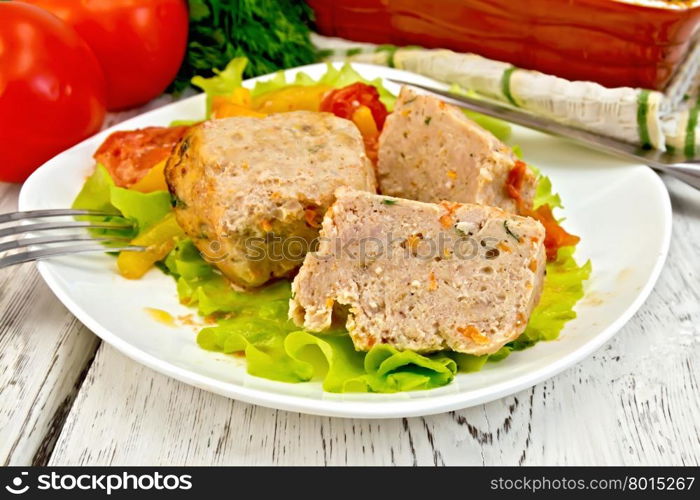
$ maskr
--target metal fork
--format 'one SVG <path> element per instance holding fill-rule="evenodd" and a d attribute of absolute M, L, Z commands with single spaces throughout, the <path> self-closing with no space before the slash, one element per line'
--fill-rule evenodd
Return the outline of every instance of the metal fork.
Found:
<path fill-rule="evenodd" d="M 0 268 L 37 260 L 72 254 L 93 252 L 144 251 L 146 247 L 129 244 L 129 238 L 118 236 L 111 236 L 107 234 L 95 237 L 85 233 L 72 234 L 62 233 L 46 236 L 32 236 L 32 233 L 39 232 L 73 229 L 84 230 L 92 229 L 119 230 L 134 228 L 133 224 L 123 217 L 113 213 L 89 210 L 63 209 L 54 209 L 50 210 L 38 210 L 0 214 Z M 108 217 L 120 220 L 74 220 L 75 216 L 86 217 Z M 70 217 L 70 220 L 60 220 L 49 222 L 41 221 L 43 218 Z M 64 244 L 82 242 L 73 246 Z M 9 237 L 15 238 L 3 242 Z"/>

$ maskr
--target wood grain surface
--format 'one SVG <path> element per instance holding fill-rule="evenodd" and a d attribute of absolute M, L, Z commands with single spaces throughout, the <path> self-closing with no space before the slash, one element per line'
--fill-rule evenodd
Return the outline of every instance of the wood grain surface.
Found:
<path fill-rule="evenodd" d="M 471 409 L 428 417 L 374 421 L 317 417 L 267 409 L 230 400 L 177 382 L 129 360 L 82 327 L 49 292 L 31 264 L 0 271 L 0 461 L 5 464 L 99 465 L 154 464 L 172 465 L 245 464 L 423 465 L 436 464 L 592 464 L 696 465 L 700 464 L 700 267 L 700 193 L 672 179 L 665 179 L 672 195 L 674 228 L 669 258 L 656 287 L 642 309 L 607 345 L 578 365 L 549 380 L 513 396 Z M 0 212 L 15 210 L 17 186 L 0 184 Z M 112 116 L 111 123 L 131 115 Z"/>
<path fill-rule="evenodd" d="M 7 465 L 36 463 L 41 464 L 47 461 L 88 366 L 100 341 L 70 314 L 53 295 L 39 276 L 33 263 L 0 270 L 0 463 Z M 15 211 L 19 186 L 0 183 L 0 213 Z"/>

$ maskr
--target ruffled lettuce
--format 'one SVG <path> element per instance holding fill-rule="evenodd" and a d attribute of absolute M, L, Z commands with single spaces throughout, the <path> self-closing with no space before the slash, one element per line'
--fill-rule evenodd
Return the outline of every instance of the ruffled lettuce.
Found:
<path fill-rule="evenodd" d="M 112 205 L 110 193 L 115 184 L 106 168 L 102 164 L 97 164 L 93 173 L 88 177 L 81 190 L 73 202 L 72 208 L 114 213 L 118 216 L 118 210 Z"/>
<path fill-rule="evenodd" d="M 584 288 L 583 284 L 590 276 L 592 268 L 590 261 L 581 266 L 577 264 L 573 256 L 576 247 L 571 246 L 559 248 L 557 260 L 547 263 L 547 272 L 540 301 L 530 318 L 526 329 L 518 341 L 533 343 L 543 340 L 553 340 L 557 338 L 565 323 L 575 318 L 577 313 L 573 310 L 575 305 L 584 295 Z"/>
<path fill-rule="evenodd" d="M 539 171 L 539 169 L 532 165 L 528 164 L 528 167 L 534 172 L 537 177 L 537 183 L 535 195 L 533 199 L 533 208 L 537 208 L 543 205 L 549 205 L 553 210 L 556 208 L 564 208 L 560 197 L 558 193 L 553 192 L 553 187 L 550 179 Z M 515 146 L 513 149 L 517 156 L 522 159 L 522 154 L 519 147 Z"/>
<path fill-rule="evenodd" d="M 73 203 L 72 208 L 92 210 L 114 213 L 114 217 L 125 218 L 134 223 L 134 231 L 94 230 L 93 234 L 106 235 L 135 236 L 146 230 L 155 223 L 161 220 L 165 215 L 171 211 L 171 195 L 166 191 L 157 191 L 150 193 L 143 193 L 122 188 L 116 186 L 107 169 L 99 163 L 93 173 L 86 181 L 83 187 Z M 113 217 L 105 217 L 106 221 L 115 218 Z"/>
<path fill-rule="evenodd" d="M 197 75 L 191 79 L 191 83 L 204 91 L 206 95 L 206 117 L 208 118 L 211 113 L 212 100 L 214 96 L 230 94 L 234 89 L 241 86 L 243 79 L 243 73 L 248 62 L 247 58 L 239 57 L 231 60 L 227 65 L 224 70 L 213 69 L 215 75 L 209 78 Z"/>
<path fill-rule="evenodd" d="M 380 392 L 384 393 L 435 388 L 449 383 L 457 372 L 456 362 L 447 355 L 424 356 L 410 351 L 399 351 L 388 345 L 376 345 L 367 354 L 355 351 L 347 332 L 327 333 L 319 336 L 295 328 L 289 324 L 282 324 L 281 320 L 241 316 L 233 320 L 222 320 L 220 325 L 201 330 L 196 340 L 201 348 L 217 352 L 245 354 L 249 374 L 268 379 L 295 383 L 321 379 L 323 388 L 326 392 Z"/>
<path fill-rule="evenodd" d="M 335 88 L 341 88 L 354 83 L 359 82 L 374 86 L 378 90 L 380 99 L 390 112 L 393 108 L 396 97 L 384 87 L 381 77 L 372 80 L 368 80 L 364 78 L 353 68 L 351 64 L 346 63 L 338 69 L 331 64 L 327 62 L 327 71 L 316 83 L 328 85 Z"/>

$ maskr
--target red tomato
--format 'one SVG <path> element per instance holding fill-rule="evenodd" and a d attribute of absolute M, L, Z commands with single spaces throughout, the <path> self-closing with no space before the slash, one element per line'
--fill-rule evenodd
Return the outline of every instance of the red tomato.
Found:
<path fill-rule="evenodd" d="M 341 88 L 333 90 L 326 95 L 321 103 L 320 111 L 330 112 L 342 118 L 351 119 L 355 111 L 362 105 L 367 106 L 370 110 L 377 126 L 380 130 L 383 128 L 384 122 L 388 113 L 386 108 L 383 103 L 379 100 L 379 94 L 376 87 L 359 82 Z"/>
<path fill-rule="evenodd" d="M 186 126 L 178 126 L 174 127 L 151 127 L 130 131 L 120 131 L 111 133 L 94 154 L 95 160 L 105 166 L 118 186 L 128 187 L 137 182 L 146 175 L 149 169 L 167 158 L 190 127 Z"/>
<path fill-rule="evenodd" d="M 101 69 L 94 55 L 82 39 L 59 19 L 40 8 L 15 2 L 0 2 L 0 181 L 21 182 L 39 165 L 61 151 L 98 131 L 101 126 L 105 111 L 104 80 Z"/>
<path fill-rule="evenodd" d="M 188 30 L 188 13 L 186 0 L 21 0 L 47 9 L 62 19 L 79 33 L 95 53 L 102 66 L 107 83 L 107 107 L 111 110 L 128 108 L 142 104 L 161 94 L 175 77 L 185 54 Z"/>

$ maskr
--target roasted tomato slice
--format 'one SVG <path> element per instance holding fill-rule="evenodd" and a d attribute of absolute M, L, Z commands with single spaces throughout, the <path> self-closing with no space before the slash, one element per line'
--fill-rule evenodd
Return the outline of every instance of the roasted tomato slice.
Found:
<path fill-rule="evenodd" d="M 107 138 L 94 155 L 95 160 L 105 166 L 117 185 L 123 187 L 128 187 L 134 184 L 144 177 L 151 168 L 168 157 L 188 129 L 188 125 L 175 127 L 151 127 L 130 131 L 121 131 L 113 133 Z"/>
<path fill-rule="evenodd" d="M 532 217 L 542 223 L 545 229 L 545 239 L 544 243 L 548 260 L 552 261 L 556 259 L 559 247 L 576 245 L 580 240 L 580 238 L 567 232 L 558 222 L 553 215 L 550 205 L 543 205 L 535 209 L 525 204 L 520 194 L 527 169 L 527 165 L 523 162 L 518 160 L 510 171 L 505 185 L 505 189 L 509 196 L 516 201 L 520 215 Z"/>
<path fill-rule="evenodd" d="M 321 103 L 320 111 L 331 112 L 337 116 L 351 120 L 356 110 L 361 106 L 365 106 L 370 109 L 375 122 L 378 128 L 382 130 L 388 112 L 385 106 L 379 99 L 379 93 L 375 87 L 359 82 L 341 88 L 333 90 L 326 94 Z"/>
<path fill-rule="evenodd" d="M 556 260 L 559 247 L 572 246 L 578 244 L 580 238 L 567 232 L 558 222 L 554 217 L 551 209 L 549 205 L 542 205 L 536 209 L 531 216 L 540 221 L 545 228 L 545 238 L 544 243 L 548 261 Z"/>

